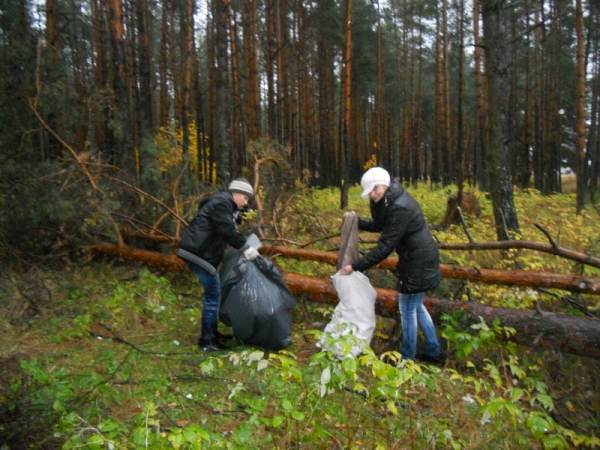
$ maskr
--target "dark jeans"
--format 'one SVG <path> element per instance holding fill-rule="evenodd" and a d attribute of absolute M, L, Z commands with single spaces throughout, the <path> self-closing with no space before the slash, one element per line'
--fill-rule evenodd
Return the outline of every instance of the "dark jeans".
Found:
<path fill-rule="evenodd" d="M 201 333 L 200 338 L 204 340 L 214 340 L 217 336 L 218 316 L 221 300 L 221 285 L 218 271 L 213 275 L 198 265 L 192 262 L 187 262 L 189 266 L 200 282 L 204 289 L 204 301 L 202 310 L 201 329 Z"/>

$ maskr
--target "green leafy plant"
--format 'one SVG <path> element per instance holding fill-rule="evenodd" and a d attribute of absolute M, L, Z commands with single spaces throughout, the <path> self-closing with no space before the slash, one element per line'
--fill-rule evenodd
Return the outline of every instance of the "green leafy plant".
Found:
<path fill-rule="evenodd" d="M 463 311 L 456 311 L 451 315 L 445 314 L 441 316 L 442 324 L 441 336 L 447 340 L 453 347 L 453 351 L 460 357 L 466 357 L 476 350 L 482 350 L 492 345 L 496 345 L 498 337 L 508 338 L 516 333 L 513 328 L 502 326 L 497 318 L 492 322 L 491 327 L 486 324 L 484 320 L 480 317 L 480 322 L 470 326 L 469 329 L 474 331 L 464 330 L 460 324 L 460 321 L 463 316 Z"/>

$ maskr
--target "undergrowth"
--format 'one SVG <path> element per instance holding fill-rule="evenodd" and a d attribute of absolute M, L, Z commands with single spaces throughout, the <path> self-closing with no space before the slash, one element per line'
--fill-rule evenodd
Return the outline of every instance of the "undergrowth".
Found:
<path fill-rule="evenodd" d="M 19 274 L 5 273 L 0 280 L 0 330 L 3 346 L 0 355 L 0 443 L 3 449 L 42 448 L 124 449 L 129 448 L 245 448 L 361 448 L 385 449 L 426 448 L 472 449 L 600 447 L 598 362 L 542 349 L 519 347 L 509 340 L 516 331 L 496 321 L 465 326 L 459 313 L 442 316 L 438 327 L 448 359 L 442 367 L 400 360 L 394 320 L 379 317 L 371 346 L 361 357 L 339 359 L 315 347 L 333 308 L 300 300 L 293 312 L 293 344 L 279 353 L 243 346 L 211 354 L 200 353 L 195 345 L 199 329 L 201 287 L 190 275 L 153 272 L 145 268 L 92 262 L 68 272 L 34 271 Z M 531 191 L 516 196 L 518 208 L 532 213 L 520 216 L 522 239 L 541 241 L 535 222 L 542 225 L 565 247 L 599 256 L 598 235 L 589 218 L 562 213 L 575 208 L 571 196 L 542 197 Z M 335 210 L 336 191 L 315 191 L 295 203 L 294 209 L 306 219 L 287 222 L 285 232 L 298 240 L 321 237 L 312 248 L 335 250 L 335 233 L 341 223 L 341 214 Z M 494 252 L 443 252 L 445 260 L 497 268 L 522 268 L 599 276 L 596 272 L 553 257 L 520 250 L 499 255 Z M 470 285 L 460 287 L 459 296 L 495 305 L 528 308 L 540 300 L 545 308 L 567 312 L 573 311 L 557 297 L 534 290 Z M 411 189 L 432 224 L 443 217 L 447 192 L 430 190 L 425 186 Z M 481 218 L 467 217 L 470 234 L 478 241 L 493 240 L 488 200 L 480 196 L 483 212 Z M 288 271 L 322 277 L 332 274 L 334 268 L 314 263 L 278 260 Z M 460 227 L 436 232 L 439 241 L 454 242 L 466 240 Z M 349 209 L 368 216 L 367 203 L 352 189 Z M 593 310 L 595 299 L 581 295 L 577 301 Z M 448 279 L 439 292 L 458 292 Z M 387 275 L 370 274 L 374 281 L 385 283 Z M 348 353 L 355 343 L 350 338 L 341 345 Z M 364 236 L 362 246 L 367 247 L 376 236 Z M 319 215 L 319 223 L 307 218 Z"/>

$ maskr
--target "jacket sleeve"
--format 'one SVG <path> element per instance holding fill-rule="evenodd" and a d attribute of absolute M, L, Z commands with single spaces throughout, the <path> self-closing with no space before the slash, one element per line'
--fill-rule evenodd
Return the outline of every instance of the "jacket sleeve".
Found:
<path fill-rule="evenodd" d="M 364 231 L 373 232 L 380 231 L 375 229 L 375 223 L 373 219 L 366 218 L 362 217 L 359 217 L 358 226 L 359 230 Z"/>
<path fill-rule="evenodd" d="M 362 257 L 355 261 L 352 265 L 353 270 L 362 272 L 378 264 L 386 258 L 395 250 L 406 231 L 408 222 L 400 207 L 394 206 L 388 212 L 385 217 L 384 222 L 377 245 Z M 369 231 L 367 228 L 365 231 Z"/>
<path fill-rule="evenodd" d="M 212 218 L 215 231 L 220 237 L 233 247 L 239 250 L 247 247 L 246 242 L 246 238 L 239 232 L 237 230 L 233 217 L 233 211 L 227 204 L 219 202 L 220 203 L 215 204 Z"/>

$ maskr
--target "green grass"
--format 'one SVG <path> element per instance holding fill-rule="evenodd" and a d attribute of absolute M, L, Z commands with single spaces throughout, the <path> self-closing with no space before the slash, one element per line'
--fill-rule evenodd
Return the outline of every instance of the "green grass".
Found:
<path fill-rule="evenodd" d="M 379 317 L 370 352 L 356 359 L 337 360 L 314 346 L 333 308 L 299 299 L 293 314 L 293 344 L 283 352 L 268 352 L 243 345 L 225 353 L 203 354 L 197 348 L 202 291 L 191 274 L 157 273 L 144 268 L 96 262 L 67 272 L 42 271 L 17 274 L 6 272 L 0 280 L 0 339 L 0 441 L 11 448 L 197 448 L 260 449 L 267 448 L 446 449 L 567 448 L 600 446 L 600 392 L 597 361 L 540 349 L 517 346 L 503 338 L 513 332 L 496 322 L 463 328 L 460 316 L 445 317 L 438 327 L 450 359 L 441 367 L 401 361 L 396 368 L 382 362 L 379 356 L 394 349 L 397 338 L 393 320 Z M 523 239 L 544 240 L 534 223 L 540 223 L 566 247 L 598 256 L 598 232 L 591 217 L 575 217 L 572 195 L 542 197 L 535 192 L 517 193 Z M 336 248 L 335 234 L 342 222 L 335 191 L 326 189 L 300 199 L 281 219 L 280 232 L 298 242 L 320 239 L 311 248 L 331 250 Z M 502 268 L 512 267 L 517 261 L 527 269 L 575 273 L 582 269 L 552 256 L 521 251 L 498 256 L 493 252 L 444 252 L 444 259 Z M 526 307 L 542 295 L 545 309 L 567 311 L 561 300 L 532 291 L 471 284 L 468 291 L 479 301 L 497 305 Z M 447 192 L 420 187 L 412 191 L 432 224 L 443 218 Z M 483 216 L 466 218 L 475 240 L 494 240 L 490 225 L 490 205 L 481 195 Z M 285 261 L 286 270 L 313 276 L 325 277 L 334 269 L 314 263 Z M 350 193 L 349 209 L 368 216 L 367 205 L 355 187 Z M 437 234 L 439 239 L 450 242 L 467 240 L 458 227 Z M 445 280 L 438 294 L 453 292 L 450 280 Z M 597 299 L 583 296 L 578 301 L 592 307 Z M 372 277 L 385 283 L 385 275 Z"/>

